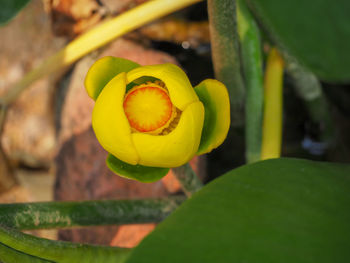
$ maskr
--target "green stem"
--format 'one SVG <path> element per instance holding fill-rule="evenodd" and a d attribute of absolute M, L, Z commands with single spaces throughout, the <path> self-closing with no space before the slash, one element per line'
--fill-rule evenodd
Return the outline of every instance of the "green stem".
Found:
<path fill-rule="evenodd" d="M 172 169 L 172 170 L 175 176 L 179 182 L 183 190 L 188 197 L 189 197 L 196 192 L 202 188 L 203 184 L 195 173 L 191 167 L 189 163 L 179 167 L 173 168 Z"/>
<path fill-rule="evenodd" d="M 70 227 L 100 225 L 125 224 L 140 223 L 159 222 L 169 215 L 180 203 L 184 201 L 185 197 L 168 197 L 170 198 L 158 199 L 130 200 L 115 200 L 93 201 L 71 202 L 49 202 L 6 204 L 0 204 L 0 221 L 2 225 L 19 229 L 41 229 Z"/>
<path fill-rule="evenodd" d="M 212 54 L 216 78 L 223 82 L 226 86 L 230 95 L 232 124 L 235 126 L 242 126 L 243 122 L 244 88 L 240 68 L 240 64 L 237 28 L 236 27 L 236 0 L 208 0 L 208 7 Z"/>
<path fill-rule="evenodd" d="M 301 99 L 302 99 L 312 121 L 316 123 L 320 123 L 322 127 L 321 133 L 320 140 L 324 142 L 329 142 L 333 137 L 334 132 L 332 119 L 329 111 L 329 107 L 328 102 L 324 94 L 320 83 L 316 76 L 311 72 L 303 67 L 292 57 L 285 53 L 282 54 L 286 62 L 286 69 L 289 74 L 292 78 L 294 82 L 294 86 L 297 93 Z"/>
<path fill-rule="evenodd" d="M 260 160 L 261 154 L 262 129 L 263 107 L 264 94 L 263 85 L 262 54 L 261 50 L 260 31 L 253 17 L 247 7 L 244 0 L 237 0 L 237 8 L 238 30 L 240 42 L 242 63 L 243 68 L 246 91 L 245 116 L 245 127 L 246 161 L 249 163 Z"/>
<path fill-rule="evenodd" d="M 108 262 L 119 263 L 124 262 L 130 253 L 130 249 L 124 248 L 91 245 L 67 242 L 50 240 L 33 236 L 11 229 L 0 227 L 0 243 L 10 248 L 28 255 L 51 261 L 63 263 L 80 262 L 88 263 L 93 262 L 110 263 Z"/>

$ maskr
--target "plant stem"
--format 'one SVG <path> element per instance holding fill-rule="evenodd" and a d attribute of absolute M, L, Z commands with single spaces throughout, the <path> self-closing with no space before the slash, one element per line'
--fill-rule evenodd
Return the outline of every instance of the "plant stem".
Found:
<path fill-rule="evenodd" d="M 159 222 L 169 215 L 179 204 L 185 200 L 185 197 L 178 196 L 161 199 L 125 200 L 84 201 L 78 202 L 49 202 L 27 203 L 5 204 L 0 204 L 0 221 L 2 225 L 19 229 L 41 229 L 82 226 L 103 225 L 140 223 Z"/>
<path fill-rule="evenodd" d="M 0 243 L 10 248 L 31 256 L 37 257 L 41 259 L 63 263 L 80 262 L 89 263 L 96 262 L 107 263 L 111 262 L 118 263 L 124 262 L 130 253 L 130 249 L 124 248 L 91 245 L 67 242 L 50 240 L 33 236 L 11 229 L 0 227 Z M 2 259 L 0 253 L 0 260 Z"/>
<path fill-rule="evenodd" d="M 272 48 L 269 53 L 267 61 L 264 84 L 265 99 L 263 124 L 262 150 L 261 155 L 261 159 L 277 158 L 280 157 L 281 150 L 282 132 L 282 98 L 283 76 L 284 62 L 282 58 L 276 49 Z"/>
<path fill-rule="evenodd" d="M 249 163 L 260 160 L 261 151 L 262 129 L 263 105 L 263 98 L 264 94 L 263 87 L 262 52 L 261 53 L 260 31 L 253 17 L 247 7 L 244 0 L 237 0 L 237 8 L 238 30 L 240 42 L 242 63 L 246 90 L 245 109 L 245 134 L 246 156 L 246 161 Z"/>
<path fill-rule="evenodd" d="M 200 180 L 191 167 L 189 163 L 179 167 L 173 168 L 172 169 L 172 170 L 175 176 L 179 182 L 185 194 L 189 197 L 202 188 L 203 184 Z"/>
<path fill-rule="evenodd" d="M 295 85 L 295 89 L 300 98 L 304 101 L 305 106 L 309 114 L 311 120 L 315 123 L 320 123 L 322 127 L 321 131 L 320 140 L 324 142 L 328 143 L 333 137 L 334 132 L 332 119 L 329 111 L 329 107 L 328 102 L 324 94 L 320 83 L 316 76 L 310 71 L 301 66 L 296 60 L 287 54 L 283 52 L 283 56 L 286 62 L 286 69 L 287 71 L 293 79 Z"/>
<path fill-rule="evenodd" d="M 240 63 L 238 41 L 238 35 L 236 25 L 236 0 L 208 0 L 208 8 L 212 55 L 216 78 L 223 82 L 226 86 L 230 95 L 231 111 L 231 123 L 235 126 L 242 126 L 243 122 L 244 94 L 244 88 L 240 68 Z"/>
<path fill-rule="evenodd" d="M 154 20 L 195 3 L 202 1 L 203 0 L 152 0 L 154 1 L 149 1 L 130 10 L 110 20 L 100 24 L 71 42 L 61 50 L 47 59 L 37 68 L 26 74 L 22 80 L 9 89 L 8 93 L 3 98 L 4 103 L 8 105 L 14 101 L 17 97 L 25 88 L 38 79 L 59 69 L 67 67 L 85 55 L 98 48 L 103 46 L 118 37 L 133 30 Z"/>

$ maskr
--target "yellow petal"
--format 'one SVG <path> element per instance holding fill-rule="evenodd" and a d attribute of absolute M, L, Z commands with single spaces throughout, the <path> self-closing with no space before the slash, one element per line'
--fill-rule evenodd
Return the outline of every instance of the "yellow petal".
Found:
<path fill-rule="evenodd" d="M 205 112 L 205 117 L 200 145 L 197 154 L 203 154 L 208 152 L 222 144 L 226 137 L 230 126 L 230 107 L 229 96 L 226 87 L 220 82 L 216 80 L 209 79 L 202 81 L 199 85 L 194 88 L 200 100 L 204 104 Z"/>
<path fill-rule="evenodd" d="M 127 84 L 141 77 L 145 76 L 149 76 L 154 77 L 164 82 L 169 92 L 169 95 L 173 104 L 182 111 L 186 108 L 186 106 L 198 100 L 198 98 L 192 87 L 192 86 L 185 73 L 180 68 L 173 64 L 168 63 L 166 64 L 145 66 L 133 69 L 127 73 Z"/>
<path fill-rule="evenodd" d="M 103 89 L 98 97 L 93 110 L 92 119 L 92 126 L 98 140 L 104 149 L 126 163 L 133 164 L 137 164 L 139 159 L 131 138 L 131 129 L 124 112 L 123 105 L 124 96 L 126 88 L 126 74 L 122 72 L 111 80 Z"/>
<path fill-rule="evenodd" d="M 184 164 L 190 160 L 195 154 L 197 152 L 200 141 L 204 118 L 204 111 L 203 104 L 199 101 L 191 104 L 183 111 L 177 127 L 170 133 L 166 135 L 156 135 L 158 136 L 140 133 L 133 133 L 132 138 L 140 159 L 139 164 L 147 166 L 166 167 L 176 167 Z"/>

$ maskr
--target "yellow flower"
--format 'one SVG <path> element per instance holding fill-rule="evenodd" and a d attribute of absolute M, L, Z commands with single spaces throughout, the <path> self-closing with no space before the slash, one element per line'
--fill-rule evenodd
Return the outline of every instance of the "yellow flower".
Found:
<path fill-rule="evenodd" d="M 92 125 L 97 138 L 103 148 L 111 154 L 107 160 L 108 166 L 120 175 L 143 181 L 153 181 L 161 176 L 151 176 L 146 180 L 142 180 L 142 173 L 153 173 L 159 170 L 163 175 L 169 169 L 160 169 L 180 166 L 188 162 L 194 155 L 206 153 L 219 146 L 225 139 L 230 125 L 229 108 L 229 100 L 226 88 L 220 81 L 208 79 L 193 88 L 185 73 L 178 66 L 171 64 L 141 66 L 131 61 L 119 58 L 105 57 L 95 62 L 88 72 L 85 81 L 85 85 L 88 95 L 96 101 L 92 116 Z M 139 170 L 141 179 L 135 175 L 135 169 Z"/>

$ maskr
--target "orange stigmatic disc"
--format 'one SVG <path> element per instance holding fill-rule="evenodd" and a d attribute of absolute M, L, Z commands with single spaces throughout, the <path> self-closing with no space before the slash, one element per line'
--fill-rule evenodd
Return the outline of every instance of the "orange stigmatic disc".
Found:
<path fill-rule="evenodd" d="M 154 134 L 160 134 L 163 130 L 169 126 L 169 124 L 174 118 L 176 114 L 176 109 L 173 105 L 168 94 L 167 90 L 154 83 L 146 83 L 133 88 L 126 94 L 123 105 L 126 116 L 134 132 L 140 132 Z"/>

